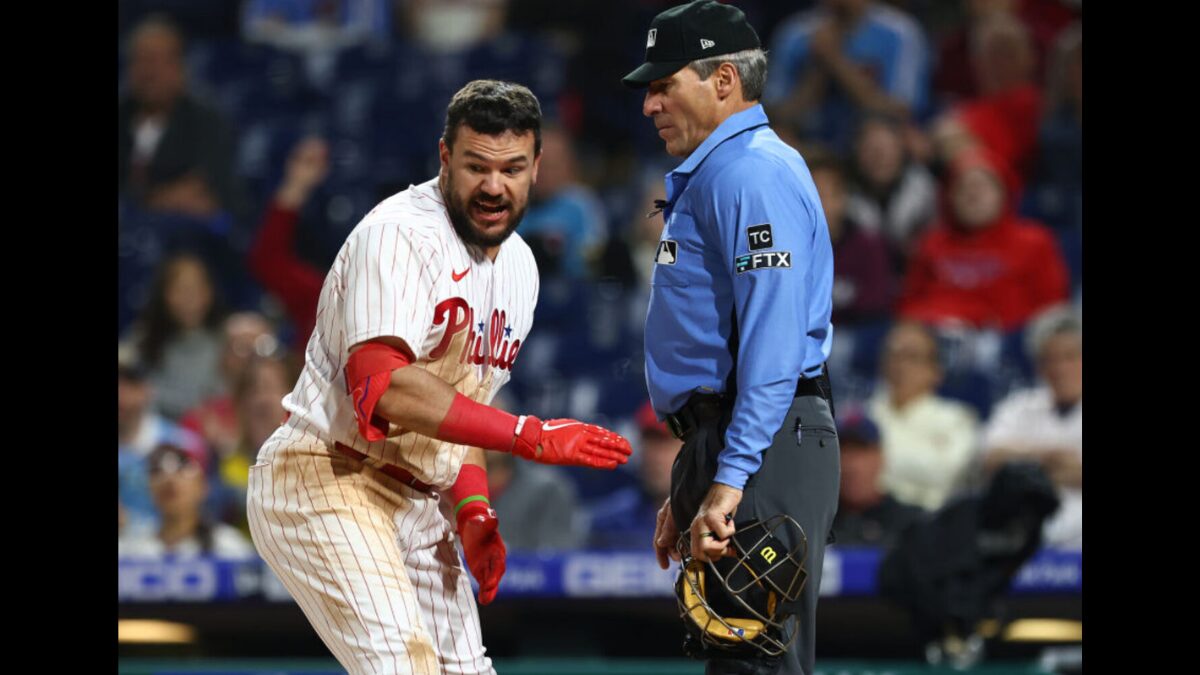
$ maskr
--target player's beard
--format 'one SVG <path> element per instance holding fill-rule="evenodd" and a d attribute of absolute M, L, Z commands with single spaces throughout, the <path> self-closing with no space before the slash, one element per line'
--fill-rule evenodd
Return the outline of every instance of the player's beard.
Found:
<path fill-rule="evenodd" d="M 488 249 L 500 245 L 515 231 L 526 211 L 527 204 L 518 209 L 504 197 L 492 198 L 478 192 L 460 200 L 451 175 L 446 175 L 441 187 L 448 215 L 456 233 L 468 248 L 477 250 L 480 255 Z M 508 208 L 509 221 L 506 227 L 499 233 L 489 234 L 480 231 L 471 219 L 469 212 L 472 201 L 489 206 L 503 205 Z"/>

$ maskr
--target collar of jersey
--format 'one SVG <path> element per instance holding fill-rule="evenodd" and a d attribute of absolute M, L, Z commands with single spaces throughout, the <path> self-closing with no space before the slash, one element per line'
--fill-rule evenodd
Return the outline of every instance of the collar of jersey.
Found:
<path fill-rule="evenodd" d="M 732 115 L 722 122 L 688 158 L 671 173 L 678 174 L 691 174 L 715 148 L 727 140 L 747 130 L 768 124 L 768 120 L 761 103 L 750 108 Z"/>

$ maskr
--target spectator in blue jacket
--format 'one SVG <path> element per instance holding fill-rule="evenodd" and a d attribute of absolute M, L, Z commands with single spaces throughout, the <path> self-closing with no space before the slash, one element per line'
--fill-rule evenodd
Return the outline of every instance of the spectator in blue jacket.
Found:
<path fill-rule="evenodd" d="M 602 204 L 592 189 L 579 179 L 576 154 L 570 134 L 562 128 L 548 125 L 542 128 L 542 145 L 541 166 L 537 182 L 532 191 L 530 206 L 517 231 L 530 244 L 538 263 L 539 272 L 543 277 L 558 276 L 577 279 L 589 277 L 593 260 L 598 256 L 607 238 L 606 215 Z"/>
<path fill-rule="evenodd" d="M 764 101 L 777 121 L 798 126 L 802 134 L 833 145 L 840 150 L 848 149 L 861 114 L 884 114 L 904 118 L 925 115 L 930 81 L 929 49 L 921 28 L 914 19 L 902 11 L 875 0 L 824 0 L 819 7 L 796 14 L 777 29 L 770 52 L 771 61 Z"/>

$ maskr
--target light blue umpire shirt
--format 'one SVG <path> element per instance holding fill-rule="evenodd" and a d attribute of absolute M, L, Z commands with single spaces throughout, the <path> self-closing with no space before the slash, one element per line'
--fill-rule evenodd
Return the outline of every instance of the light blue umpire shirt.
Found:
<path fill-rule="evenodd" d="M 740 490 L 761 465 L 763 451 L 770 445 L 792 403 L 799 377 L 818 377 L 830 352 L 833 258 L 827 224 L 812 177 L 803 159 L 771 130 L 761 104 L 728 117 L 679 167 L 666 175 L 665 226 L 657 250 L 645 330 L 646 377 L 651 400 L 660 419 L 679 410 L 693 393 L 723 393 L 737 354 L 735 403 L 714 480 Z"/>

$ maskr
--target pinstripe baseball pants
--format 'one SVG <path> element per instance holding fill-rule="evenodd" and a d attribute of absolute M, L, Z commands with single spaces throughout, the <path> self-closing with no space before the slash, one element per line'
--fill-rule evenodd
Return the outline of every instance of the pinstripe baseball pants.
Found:
<path fill-rule="evenodd" d="M 250 530 L 257 550 L 294 598 L 329 650 L 352 675 L 494 674 L 490 659 L 484 653 L 477 607 L 456 547 L 453 528 L 439 507 L 439 497 L 415 490 L 364 463 L 330 451 L 318 438 L 285 424 L 266 442 L 250 472 L 247 502 Z"/>

